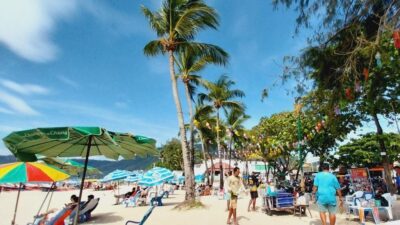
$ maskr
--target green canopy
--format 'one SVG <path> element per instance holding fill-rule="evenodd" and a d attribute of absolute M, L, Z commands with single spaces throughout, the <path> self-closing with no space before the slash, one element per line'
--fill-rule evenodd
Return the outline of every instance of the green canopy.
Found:
<path fill-rule="evenodd" d="M 156 140 L 142 136 L 135 136 L 131 134 L 125 133 L 110 132 L 103 128 L 97 127 L 56 127 L 52 128 L 40 128 L 22 131 L 14 132 L 3 139 L 6 146 L 14 155 L 22 161 L 37 161 L 37 155 L 52 157 L 85 157 L 85 161 L 80 188 L 79 198 L 79 202 L 81 201 L 84 182 L 88 165 L 89 156 L 98 155 L 104 155 L 105 157 L 117 160 L 121 156 L 128 159 L 137 156 L 156 155 L 158 153 L 155 147 Z M 74 224 L 78 223 L 79 207 L 75 217 Z"/>
<path fill-rule="evenodd" d="M 78 175 L 82 172 L 84 168 L 84 164 L 82 164 L 70 159 L 55 158 L 49 157 L 44 157 L 46 158 L 41 158 L 39 159 L 50 165 L 52 165 L 67 172 L 68 174 L 73 175 Z M 91 166 L 87 166 L 87 174 L 90 175 L 98 175 L 103 173 L 100 170 L 96 168 Z"/>
<path fill-rule="evenodd" d="M 90 156 L 99 155 L 103 155 L 108 158 L 117 159 L 121 156 L 128 159 L 133 158 L 137 155 L 145 156 L 157 154 L 155 147 L 155 140 L 150 138 L 123 133 L 110 132 L 103 128 L 97 127 L 57 127 L 53 128 L 40 128 L 15 132 L 12 133 L 3 139 L 6 146 L 14 155 L 22 161 L 37 161 L 36 155 L 41 155 L 49 157 L 76 157 L 78 156 L 85 157 L 87 148 L 89 141 L 91 137 L 91 145 Z"/>

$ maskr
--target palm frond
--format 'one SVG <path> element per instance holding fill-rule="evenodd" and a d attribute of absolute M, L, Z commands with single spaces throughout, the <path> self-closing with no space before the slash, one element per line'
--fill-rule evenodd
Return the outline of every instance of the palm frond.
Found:
<path fill-rule="evenodd" d="M 212 100 L 207 94 L 203 93 L 199 93 L 198 96 L 198 100 L 202 105 L 204 102 L 205 101 L 210 101 Z"/>
<path fill-rule="evenodd" d="M 165 35 L 166 33 L 166 26 L 165 22 L 162 18 L 159 13 L 156 12 L 154 13 L 149 9 L 142 5 L 141 8 L 142 12 L 146 18 L 147 18 L 152 29 L 156 32 L 158 37 L 161 37 Z"/>
<path fill-rule="evenodd" d="M 182 37 L 188 40 L 192 40 L 197 33 L 201 30 L 207 28 L 211 28 L 216 29 L 219 24 L 218 21 L 218 15 L 214 9 L 201 2 L 192 3 L 181 6 L 185 9 L 175 17 L 174 24 L 170 24 L 173 26 L 174 30 L 178 36 Z"/>
<path fill-rule="evenodd" d="M 154 56 L 160 54 L 160 53 L 163 54 L 166 52 L 160 40 L 153 40 L 146 44 L 146 46 L 144 48 L 144 54 L 147 56 Z"/>

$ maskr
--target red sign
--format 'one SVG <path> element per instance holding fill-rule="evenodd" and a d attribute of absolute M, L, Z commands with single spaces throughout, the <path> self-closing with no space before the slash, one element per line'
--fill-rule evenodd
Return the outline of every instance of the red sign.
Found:
<path fill-rule="evenodd" d="M 368 176 L 368 172 L 366 168 L 358 168 L 354 169 L 351 169 L 350 172 L 351 178 L 353 185 L 354 191 L 361 191 L 368 192 L 372 192 L 372 185 L 370 181 Z"/>

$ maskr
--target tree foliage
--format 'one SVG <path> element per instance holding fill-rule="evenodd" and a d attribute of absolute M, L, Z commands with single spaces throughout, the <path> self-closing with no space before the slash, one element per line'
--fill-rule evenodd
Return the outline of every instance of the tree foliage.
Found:
<path fill-rule="evenodd" d="M 166 142 L 161 148 L 160 155 L 161 161 L 158 162 L 157 165 L 158 166 L 167 168 L 171 170 L 183 170 L 183 165 L 182 150 L 181 145 L 179 140 L 175 138 L 172 139 Z"/>
<path fill-rule="evenodd" d="M 316 24 L 319 27 L 311 38 L 311 47 L 305 49 L 299 57 L 289 57 L 285 59 L 287 64 L 283 76 L 284 80 L 294 79 L 298 81 L 298 88 L 302 95 L 307 88 L 304 84 L 312 84 L 311 90 L 316 93 L 317 101 L 324 102 L 319 97 L 328 92 L 328 99 L 327 103 L 335 114 L 340 114 L 342 110 L 352 111 L 365 121 L 373 120 L 376 126 L 378 136 L 377 140 L 382 152 L 386 152 L 385 140 L 381 139 L 384 132 L 379 120 L 379 115 L 387 117 L 391 115 L 397 115 L 400 111 L 399 87 L 400 81 L 398 40 L 394 40 L 398 34 L 395 30 L 399 25 L 400 12 L 399 8 L 400 2 L 395 0 L 360 0 L 348 1 L 344 0 L 334 1 L 275 0 L 275 5 L 284 4 L 288 6 L 295 6 L 299 13 L 297 21 L 299 27 L 311 27 L 310 19 L 322 18 L 321 22 Z M 389 171 L 388 158 L 383 156 L 382 161 L 390 191 L 394 191 Z"/>
<path fill-rule="evenodd" d="M 339 147 L 335 157 L 331 159 L 332 163 L 335 167 L 341 166 L 345 166 L 346 168 L 357 167 L 372 167 L 381 166 L 382 157 L 380 154 L 380 148 L 376 138 L 378 138 L 376 133 L 370 133 L 363 135 L 357 139 L 353 139 L 348 143 Z M 400 134 L 389 133 L 381 136 L 385 143 L 388 148 L 388 152 L 390 163 L 400 160 Z"/>

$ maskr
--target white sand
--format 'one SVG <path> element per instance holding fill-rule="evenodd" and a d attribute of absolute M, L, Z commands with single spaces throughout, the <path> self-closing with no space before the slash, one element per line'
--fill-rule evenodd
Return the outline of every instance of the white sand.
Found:
<path fill-rule="evenodd" d="M 173 210 L 174 206 L 182 201 L 184 196 L 184 191 L 177 191 L 167 199 L 163 199 L 164 206 L 155 208 L 145 225 L 163 225 L 167 224 L 180 225 L 202 225 L 207 224 L 212 225 L 217 224 L 226 225 L 227 212 L 225 211 L 226 201 L 220 200 L 214 196 L 201 197 L 201 201 L 207 206 L 205 209 L 195 209 L 187 211 Z M 100 202 L 98 207 L 92 214 L 93 218 L 88 224 L 123 225 L 128 219 L 140 220 L 149 207 L 147 206 L 128 208 L 122 205 L 113 206 L 114 200 L 112 191 L 98 191 L 84 190 L 85 199 L 88 194 L 94 194 L 96 198 L 100 196 Z M 238 212 L 239 224 L 244 225 L 276 224 L 281 225 L 320 225 L 318 214 L 311 206 L 313 218 L 307 217 L 298 217 L 288 214 L 284 214 L 269 216 L 261 212 L 247 212 L 248 195 L 239 200 Z M 25 225 L 32 220 L 33 215 L 36 214 L 43 199 L 46 193 L 39 191 L 26 191 L 21 193 L 20 202 L 16 222 L 20 225 Z M 2 192 L 0 195 L 0 225 L 9 225 L 12 218 L 17 192 Z M 78 191 L 61 191 L 54 194 L 50 208 L 60 208 L 67 202 L 72 194 L 78 194 Z M 346 220 L 345 215 L 338 215 L 338 225 L 355 225 L 360 222 Z M 399 213 L 400 205 L 397 200 L 394 214 Z M 129 187 L 122 187 L 121 193 L 127 191 Z M 261 199 L 258 199 L 258 205 L 261 205 Z M 394 219 L 400 219 L 398 214 Z M 393 224 L 400 224 L 399 220 Z"/>

